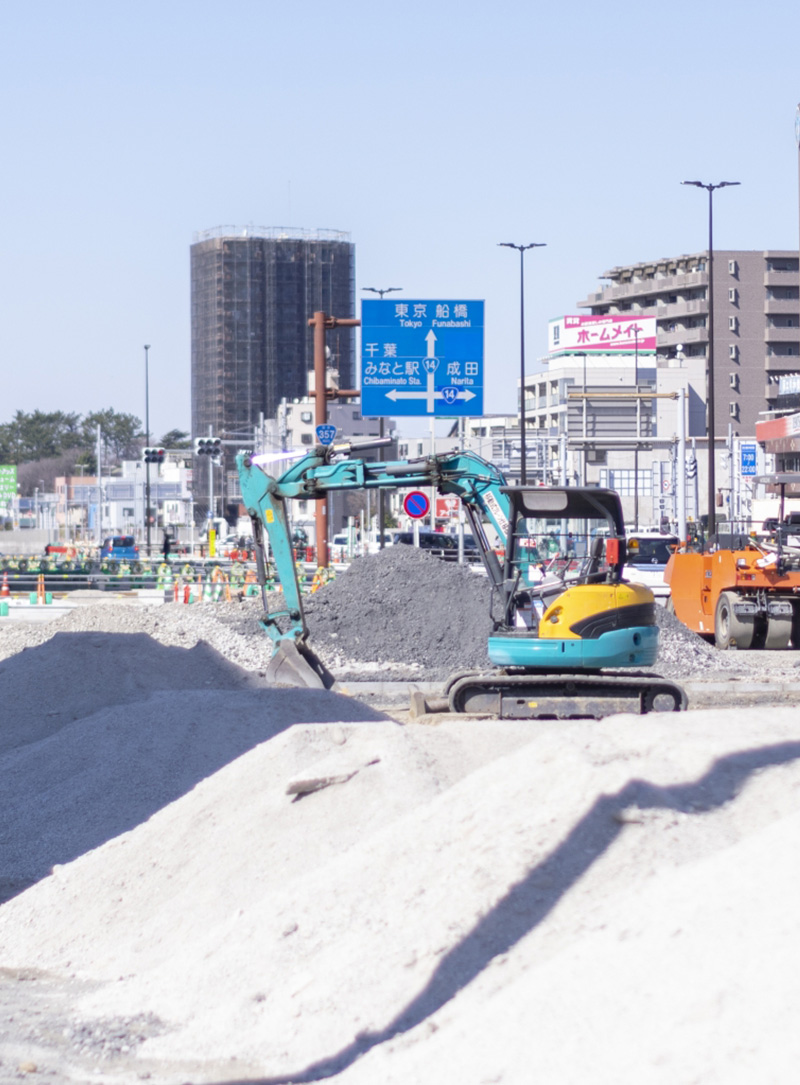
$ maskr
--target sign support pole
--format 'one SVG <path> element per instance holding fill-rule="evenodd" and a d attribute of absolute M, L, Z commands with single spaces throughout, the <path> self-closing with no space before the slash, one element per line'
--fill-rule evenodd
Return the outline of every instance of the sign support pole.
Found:
<path fill-rule="evenodd" d="M 325 349 L 326 343 L 326 329 L 338 326 L 360 326 L 360 320 L 351 318 L 339 318 L 327 316 L 324 311 L 316 311 L 308 321 L 309 326 L 314 327 L 314 384 L 315 406 L 315 426 L 325 425 L 327 421 L 327 393 Z M 323 497 L 316 501 L 315 519 L 317 562 L 318 567 L 327 567 L 329 563 L 328 542 L 328 514 L 327 499 Z"/>

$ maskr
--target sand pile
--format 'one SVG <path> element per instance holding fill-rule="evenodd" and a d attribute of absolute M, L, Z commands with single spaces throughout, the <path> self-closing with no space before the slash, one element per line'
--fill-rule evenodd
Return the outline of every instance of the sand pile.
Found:
<path fill-rule="evenodd" d="M 0 887 L 8 895 L 32 886 L 0 907 L 0 1011 L 11 969 L 45 969 L 52 987 L 44 1011 L 20 993 L 0 1025 L 0 1068 L 12 1072 L 25 1054 L 29 1024 L 47 1047 L 38 1069 L 55 1082 L 133 1082 L 314 1081 L 456 1085 L 548 1082 L 794 1082 L 798 1055 L 794 1011 L 798 994 L 800 723 L 796 707 L 536 723 L 468 720 L 402 727 L 349 698 L 318 691 L 267 690 L 255 670 L 265 657 L 256 604 L 141 609 L 108 603 L 80 609 L 52 627 L 0 628 Z M 404 591 L 417 598 L 418 567 L 390 592 L 398 621 L 388 630 L 356 564 L 327 591 L 340 600 L 319 622 L 334 632 L 347 615 L 368 614 L 375 648 L 400 635 Z M 678 667 L 744 666 L 745 655 L 717 653 L 667 618 L 661 630 Z M 452 595 L 451 630 L 477 577 Z M 430 572 L 454 584 L 444 562 Z"/>
<path fill-rule="evenodd" d="M 138 1045 L 132 1065 L 155 1081 L 220 1080 L 312 1081 L 335 1075 L 343 1082 L 528 1082 L 533 1065 L 546 1081 L 791 1081 L 795 1072 L 798 922 L 794 904 L 800 881 L 796 795 L 800 785 L 800 730 L 795 709 L 775 710 L 767 725 L 734 711 L 542 725 L 485 721 L 409 729 L 381 723 L 292 726 L 243 755 L 134 828 L 64 867 L 0 909 L 0 958 L 6 967 L 30 966 L 102 981 L 73 1008 L 75 1033 L 99 1035 L 110 1021 L 149 1019 L 151 1035 Z M 38 744 L 43 762 L 59 757 L 55 736 Z M 323 778 L 340 781 L 302 796 L 288 794 Z M 109 720 L 100 713 L 82 722 L 83 729 Z"/>

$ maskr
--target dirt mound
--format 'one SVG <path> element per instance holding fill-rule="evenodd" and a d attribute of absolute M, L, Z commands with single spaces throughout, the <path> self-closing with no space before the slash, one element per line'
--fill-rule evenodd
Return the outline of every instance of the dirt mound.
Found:
<path fill-rule="evenodd" d="M 391 676 L 442 680 L 457 670 L 488 667 L 487 642 L 491 630 L 489 585 L 486 577 L 466 566 L 448 562 L 409 546 L 394 546 L 374 555 L 358 558 L 330 584 L 305 600 L 311 643 L 334 672 L 346 670 L 354 663 L 373 665 L 377 674 L 393 664 Z"/>

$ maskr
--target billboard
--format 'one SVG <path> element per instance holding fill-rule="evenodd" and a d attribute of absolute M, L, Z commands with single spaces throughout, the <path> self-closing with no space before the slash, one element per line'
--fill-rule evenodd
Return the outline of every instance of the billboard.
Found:
<path fill-rule="evenodd" d="M 568 315 L 549 322 L 549 353 L 611 353 L 616 354 L 629 352 L 652 353 L 656 351 L 656 317 L 634 317 L 615 314 L 602 315 Z"/>
<path fill-rule="evenodd" d="M 0 503 L 7 504 L 17 495 L 17 465 L 0 465 Z"/>

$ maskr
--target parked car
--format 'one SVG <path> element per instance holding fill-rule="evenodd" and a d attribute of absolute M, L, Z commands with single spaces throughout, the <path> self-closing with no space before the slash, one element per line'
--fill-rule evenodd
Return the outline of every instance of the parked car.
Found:
<path fill-rule="evenodd" d="M 446 560 L 458 561 L 458 539 L 455 534 L 419 529 L 419 548 L 427 550 Z M 466 562 L 481 562 L 481 557 L 472 535 L 465 534 L 464 541 L 464 554 Z M 392 545 L 414 545 L 414 531 L 392 531 Z"/>
<path fill-rule="evenodd" d="M 666 533 L 648 532 L 628 535 L 626 542 L 626 562 L 622 573 L 626 580 L 644 584 L 651 589 L 658 600 L 666 601 L 670 593 L 669 587 L 664 580 L 664 571 L 671 555 L 680 544 L 678 536 Z"/>
<path fill-rule="evenodd" d="M 115 535 L 104 538 L 100 551 L 100 560 L 135 561 L 139 559 L 139 548 L 132 535 Z"/>

